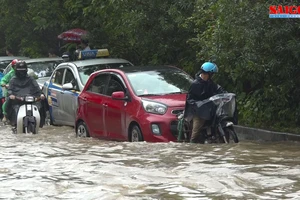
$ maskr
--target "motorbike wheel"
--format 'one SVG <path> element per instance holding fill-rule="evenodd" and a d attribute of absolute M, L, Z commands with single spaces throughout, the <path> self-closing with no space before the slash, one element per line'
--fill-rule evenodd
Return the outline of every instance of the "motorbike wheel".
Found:
<path fill-rule="evenodd" d="M 239 141 L 237 136 L 233 128 L 229 128 L 228 127 L 224 128 L 224 130 L 226 139 L 228 142 L 229 143 L 233 143 L 231 142 L 235 143 L 238 143 Z"/>

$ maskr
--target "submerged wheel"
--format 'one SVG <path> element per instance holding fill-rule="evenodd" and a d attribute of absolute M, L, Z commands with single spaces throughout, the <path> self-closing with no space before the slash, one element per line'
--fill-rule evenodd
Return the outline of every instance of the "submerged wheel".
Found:
<path fill-rule="evenodd" d="M 224 128 L 225 135 L 226 139 L 228 142 L 229 143 L 238 143 L 239 141 L 237 136 L 233 128 Z"/>
<path fill-rule="evenodd" d="M 76 137 L 90 137 L 88 129 L 86 124 L 84 123 L 86 122 L 81 121 L 77 124 L 76 133 Z"/>
<path fill-rule="evenodd" d="M 36 128 L 34 123 L 29 123 L 28 126 L 28 132 L 34 134 L 36 134 Z"/>
<path fill-rule="evenodd" d="M 129 139 L 130 142 L 136 142 L 143 141 L 143 136 L 141 131 L 138 125 L 133 125 L 130 130 Z"/>

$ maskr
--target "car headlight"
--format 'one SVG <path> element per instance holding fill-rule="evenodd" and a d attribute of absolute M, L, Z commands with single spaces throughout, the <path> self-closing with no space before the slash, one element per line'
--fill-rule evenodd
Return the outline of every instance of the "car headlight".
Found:
<path fill-rule="evenodd" d="M 142 104 L 146 112 L 157 114 L 158 114 L 162 115 L 166 113 L 167 109 L 167 106 L 163 104 L 156 102 L 146 100 L 142 100 Z"/>

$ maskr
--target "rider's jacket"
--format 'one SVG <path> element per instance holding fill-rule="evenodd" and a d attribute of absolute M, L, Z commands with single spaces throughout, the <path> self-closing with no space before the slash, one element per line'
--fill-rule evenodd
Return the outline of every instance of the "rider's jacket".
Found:
<path fill-rule="evenodd" d="M 15 76 L 10 80 L 8 90 L 8 96 L 11 95 L 19 96 L 20 97 L 24 97 L 28 95 L 36 97 L 40 97 L 41 95 L 41 91 L 37 82 L 33 77 L 27 75 L 27 76 L 21 79 Z M 7 103 L 6 109 L 7 117 L 10 121 L 11 125 L 15 126 L 16 124 L 17 119 L 17 115 L 19 107 L 22 103 L 22 102 L 9 99 Z M 37 105 L 40 110 L 40 102 L 36 102 L 35 104 Z M 45 118 L 44 115 L 43 118 Z"/>
<path fill-rule="evenodd" d="M 199 75 L 201 74 L 197 74 L 194 81 L 193 82 L 190 87 L 187 95 L 185 111 L 185 117 L 189 116 L 194 115 L 195 111 L 195 102 L 200 101 L 202 101 L 211 97 L 214 95 L 227 92 L 221 87 L 221 86 L 213 82 L 211 79 L 207 81 L 203 80 Z"/>
<path fill-rule="evenodd" d="M 40 97 L 41 93 L 41 91 L 37 82 L 34 78 L 30 76 L 26 76 L 24 79 L 20 79 L 15 76 L 10 80 L 8 90 L 8 95 L 13 95 L 23 97 L 27 95 L 35 96 L 36 97 Z"/>

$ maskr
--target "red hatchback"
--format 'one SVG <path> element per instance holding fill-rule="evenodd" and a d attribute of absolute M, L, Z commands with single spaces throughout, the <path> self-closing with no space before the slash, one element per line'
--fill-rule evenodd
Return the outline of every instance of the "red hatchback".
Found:
<path fill-rule="evenodd" d="M 193 80 L 187 73 L 175 67 L 167 66 L 147 66 L 143 67 L 134 67 L 118 69 L 107 69 L 94 72 L 89 78 L 83 90 L 78 98 L 78 104 L 77 117 L 75 126 L 76 130 L 76 135 L 80 137 L 94 137 L 115 140 L 131 141 L 166 142 L 177 140 L 177 114 L 184 110 L 187 91 Z"/>

